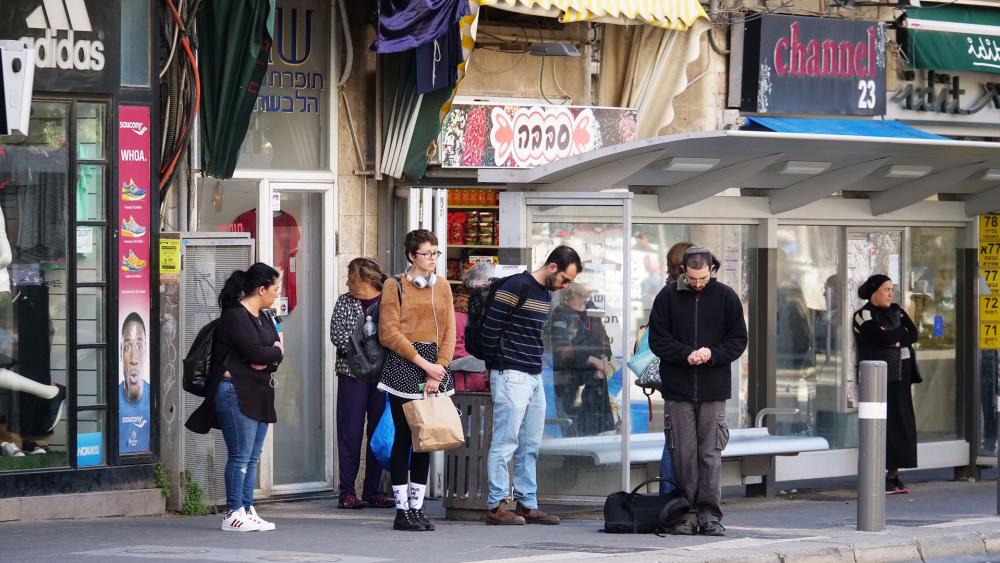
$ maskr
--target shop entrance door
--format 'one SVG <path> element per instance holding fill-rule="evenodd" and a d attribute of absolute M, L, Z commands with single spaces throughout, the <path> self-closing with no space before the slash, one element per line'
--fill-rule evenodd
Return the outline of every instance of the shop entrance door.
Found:
<path fill-rule="evenodd" d="M 270 238 L 270 263 L 281 272 L 281 292 L 276 304 L 285 350 L 285 358 L 276 375 L 275 403 L 278 420 L 269 436 L 271 459 L 270 485 L 273 493 L 282 494 L 327 489 L 331 486 L 333 471 L 332 451 L 333 357 L 326 336 L 327 311 L 332 310 L 332 292 L 335 287 L 333 261 L 334 192 L 331 185 L 271 184 L 268 204 L 272 218 Z"/>
<path fill-rule="evenodd" d="M 558 194 L 527 198 L 527 238 L 529 269 L 537 268 L 557 245 L 563 244 L 575 248 L 585 266 L 570 287 L 553 293 L 548 319 L 543 334 L 544 348 L 542 376 L 546 398 L 546 423 L 537 471 L 540 496 L 603 496 L 616 488 L 629 488 L 629 443 L 625 438 L 630 432 L 630 395 L 640 398 L 630 387 L 633 379 L 624 365 L 629 358 L 634 337 L 629 334 L 630 285 L 628 281 L 631 203 L 630 194 L 597 193 L 565 196 Z M 621 452 L 611 463 L 594 466 L 590 456 L 564 455 L 559 451 L 570 444 L 575 448 L 613 449 Z"/>

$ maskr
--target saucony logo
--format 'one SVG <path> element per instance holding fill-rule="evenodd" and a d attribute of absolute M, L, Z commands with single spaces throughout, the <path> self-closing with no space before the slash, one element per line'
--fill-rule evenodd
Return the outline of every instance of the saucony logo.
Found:
<path fill-rule="evenodd" d="M 141 136 L 145 134 L 149 130 L 146 126 L 140 122 L 130 122 L 122 121 L 118 124 L 120 129 L 126 129 L 131 130 L 137 134 Z"/>
<path fill-rule="evenodd" d="M 126 424 L 131 424 L 138 428 L 144 428 L 148 421 L 145 417 L 139 416 L 132 416 L 128 417 L 121 417 L 121 423 Z"/>

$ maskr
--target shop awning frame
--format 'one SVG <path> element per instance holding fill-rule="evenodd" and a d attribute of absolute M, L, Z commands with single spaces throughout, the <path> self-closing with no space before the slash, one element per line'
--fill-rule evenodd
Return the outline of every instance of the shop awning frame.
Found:
<path fill-rule="evenodd" d="M 1000 210 L 1000 143 L 914 138 L 872 137 L 845 135 L 781 133 L 734 130 L 721 130 L 663 136 L 607 147 L 530 169 L 481 169 L 477 175 L 480 182 L 507 185 L 508 189 L 532 191 L 599 191 L 611 188 L 627 188 L 634 193 L 658 195 L 660 211 L 667 212 L 696 203 L 734 187 L 767 197 L 772 214 L 788 212 L 839 192 L 870 199 L 872 217 L 900 210 L 937 194 L 941 200 L 962 200 L 967 217 Z"/>

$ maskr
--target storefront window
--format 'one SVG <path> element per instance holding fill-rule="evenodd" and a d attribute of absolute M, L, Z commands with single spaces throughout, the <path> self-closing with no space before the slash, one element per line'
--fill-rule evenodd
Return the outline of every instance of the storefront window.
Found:
<path fill-rule="evenodd" d="M 745 320 L 749 320 L 752 239 L 754 227 L 742 225 L 702 225 L 637 223 L 632 226 L 631 264 L 631 325 L 629 333 L 633 346 L 640 327 L 648 323 L 653 301 L 660 290 L 664 287 L 667 275 L 667 253 L 674 244 L 687 241 L 709 248 L 722 264 L 717 279 L 734 289 L 740 297 L 744 310 Z M 634 385 L 634 375 L 629 372 L 633 385 L 630 393 L 633 398 L 632 433 L 663 432 L 663 397 L 655 391 L 646 402 L 642 389 Z M 747 394 L 749 381 L 749 355 L 745 352 L 740 361 L 732 365 L 732 398 L 727 404 L 727 416 L 730 426 L 736 428 L 748 426 Z"/>
<path fill-rule="evenodd" d="M 909 230 L 909 277 L 902 303 L 913 319 L 919 331 L 917 361 L 923 383 L 912 386 L 919 441 L 931 441 L 960 438 L 960 415 L 963 411 L 963 401 L 956 379 L 956 230 L 952 228 L 914 227 Z"/>
<path fill-rule="evenodd" d="M 67 249 L 70 238 L 67 200 L 71 161 L 67 145 L 71 103 L 35 101 L 27 138 L 0 142 L 0 248 L 0 471 L 65 466 L 69 464 L 67 456 L 67 413 L 63 410 L 67 377 Z"/>
<path fill-rule="evenodd" d="M 308 0 L 278 0 L 274 20 L 274 42 L 271 52 L 272 61 L 265 74 L 248 131 L 241 149 L 238 165 L 239 169 L 329 170 L 329 139 L 337 136 L 329 132 L 330 117 L 328 111 L 331 92 L 336 93 L 338 89 L 330 72 L 330 53 L 331 19 L 330 4 Z"/>
<path fill-rule="evenodd" d="M 832 226 L 780 226 L 777 232 L 777 318 L 775 334 L 777 407 L 799 409 L 799 415 L 784 415 L 774 418 L 778 434 L 820 436 L 827 439 L 832 449 L 856 446 L 856 415 L 851 413 L 847 398 L 849 393 L 842 369 L 844 339 L 849 337 L 843 330 L 845 302 L 840 272 L 843 229 Z"/>
<path fill-rule="evenodd" d="M 199 199 L 199 230 L 205 232 L 251 232 L 251 238 L 256 238 L 257 221 L 256 214 L 260 184 L 258 180 L 223 180 L 207 177 L 200 180 Z"/>

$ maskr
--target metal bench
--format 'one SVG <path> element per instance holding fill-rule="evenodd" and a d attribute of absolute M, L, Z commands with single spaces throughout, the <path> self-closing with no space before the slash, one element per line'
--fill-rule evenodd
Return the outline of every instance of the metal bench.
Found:
<path fill-rule="evenodd" d="M 756 418 L 756 427 L 750 428 L 730 429 L 730 441 L 722 452 L 723 464 L 722 485 L 752 485 L 761 483 L 762 479 L 770 470 L 775 456 L 793 456 L 803 452 L 827 450 L 830 446 L 825 438 L 810 436 L 773 436 L 763 424 L 764 417 L 769 414 L 797 414 L 799 409 L 762 409 Z M 620 464 L 622 457 L 621 436 L 596 436 L 550 439 L 542 440 L 540 455 L 589 458 L 595 466 Z M 658 474 L 664 443 L 664 433 L 637 433 L 630 436 L 629 459 L 631 465 L 646 466 L 646 472 L 649 478 Z"/>

